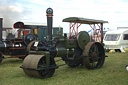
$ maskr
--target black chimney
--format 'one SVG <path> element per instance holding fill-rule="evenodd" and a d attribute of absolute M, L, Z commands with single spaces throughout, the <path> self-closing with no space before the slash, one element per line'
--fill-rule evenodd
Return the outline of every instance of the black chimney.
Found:
<path fill-rule="evenodd" d="M 48 35 L 50 42 L 52 39 L 52 20 L 53 12 L 52 8 L 48 8 L 46 11 L 47 15 L 46 14 L 47 18 L 47 23 L 48 31 Z"/>
<path fill-rule="evenodd" d="M 2 41 L 2 20 L 4 19 L 0 18 L 0 41 Z"/>

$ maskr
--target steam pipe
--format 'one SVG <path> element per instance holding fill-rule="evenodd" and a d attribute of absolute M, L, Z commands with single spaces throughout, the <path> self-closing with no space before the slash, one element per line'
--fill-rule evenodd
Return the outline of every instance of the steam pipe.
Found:
<path fill-rule="evenodd" d="M 0 18 L 0 41 L 2 41 L 2 20 L 4 19 Z"/>
<path fill-rule="evenodd" d="M 52 39 L 52 21 L 53 17 L 51 16 L 53 16 L 53 12 L 52 8 L 48 8 L 46 11 L 47 15 L 46 14 L 47 18 L 47 23 L 48 31 L 48 35 L 50 42 Z"/>

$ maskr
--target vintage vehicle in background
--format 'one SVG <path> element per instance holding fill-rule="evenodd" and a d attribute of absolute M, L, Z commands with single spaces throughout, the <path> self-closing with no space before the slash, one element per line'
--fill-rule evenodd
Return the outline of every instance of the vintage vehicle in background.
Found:
<path fill-rule="evenodd" d="M 125 52 L 124 49 L 128 49 L 128 29 L 117 29 L 119 30 L 108 31 L 106 32 L 104 38 L 103 43 L 104 41 L 105 46 L 104 46 L 106 50 L 110 50 L 114 49 L 117 53 L 117 51 L 121 52 Z"/>
<path fill-rule="evenodd" d="M 2 20 L 4 19 L 0 18 L 0 64 L 4 58 L 5 59 L 4 55 L 5 57 L 6 55 L 11 56 L 8 58 L 19 58 L 24 59 L 28 54 L 28 53 L 26 49 L 26 48 L 28 45 L 28 43 L 34 40 L 36 40 L 36 38 L 35 34 L 31 34 L 25 30 L 22 29 L 24 28 L 19 28 L 18 35 L 17 39 L 16 37 L 15 39 L 15 35 L 12 34 L 10 30 L 9 32 L 5 38 L 3 40 L 2 37 L 2 28 L 3 30 L 2 24 Z M 21 24 L 20 22 L 16 22 L 14 25 L 14 29 L 16 26 L 17 25 Z M 20 35 L 23 34 L 22 36 Z"/>

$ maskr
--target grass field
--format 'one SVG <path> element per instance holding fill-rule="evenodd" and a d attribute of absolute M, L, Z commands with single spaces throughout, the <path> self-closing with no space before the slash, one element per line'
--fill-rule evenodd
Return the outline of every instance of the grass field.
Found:
<path fill-rule="evenodd" d="M 54 75 L 50 78 L 45 79 L 41 79 L 27 76 L 19 66 L 23 65 L 22 64 L 22 60 L 21 60 L 17 58 L 10 58 L 3 60 L 1 64 L 0 65 L 0 85 L 128 85 L 128 71 L 126 71 L 125 66 L 126 65 L 128 64 L 128 53 L 114 53 L 108 54 L 107 52 L 106 55 L 108 55 L 102 68 L 95 70 L 89 70 L 83 67 L 71 68 L 66 65 L 61 67 L 55 71 Z M 63 62 L 58 62 L 61 63 Z"/>

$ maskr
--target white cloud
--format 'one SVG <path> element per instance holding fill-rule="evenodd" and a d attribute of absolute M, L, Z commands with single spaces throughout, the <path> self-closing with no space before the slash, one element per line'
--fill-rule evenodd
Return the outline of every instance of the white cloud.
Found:
<path fill-rule="evenodd" d="M 13 11 L 11 12 L 16 12 L 21 13 L 22 12 L 22 8 L 12 5 L 10 5 L 9 8 L 9 10 Z"/>
<path fill-rule="evenodd" d="M 119 26 L 123 26 L 128 27 L 128 13 L 127 9 L 128 7 L 128 3 L 126 0 L 125 2 L 122 0 L 26 0 L 22 0 L 22 2 L 18 1 L 12 5 L 12 4 L 8 6 L 14 12 L 21 13 L 22 15 L 22 17 L 21 18 L 17 18 L 21 20 L 31 22 L 29 21 L 35 22 L 39 22 L 46 23 L 46 9 L 49 7 L 53 8 L 53 21 L 53 26 L 60 26 L 64 27 L 65 32 L 66 31 L 68 31 L 68 26 L 70 26 L 66 23 L 63 23 L 62 20 L 63 19 L 67 17 L 81 17 L 94 19 L 105 20 L 109 21 L 109 24 L 105 25 L 108 28 L 115 29 Z M 5 9 L 6 11 L 6 8 L 0 6 L 1 9 Z"/>
<path fill-rule="evenodd" d="M 7 0 L 5 0 L 0 0 L 0 2 L 3 2 Z"/>

